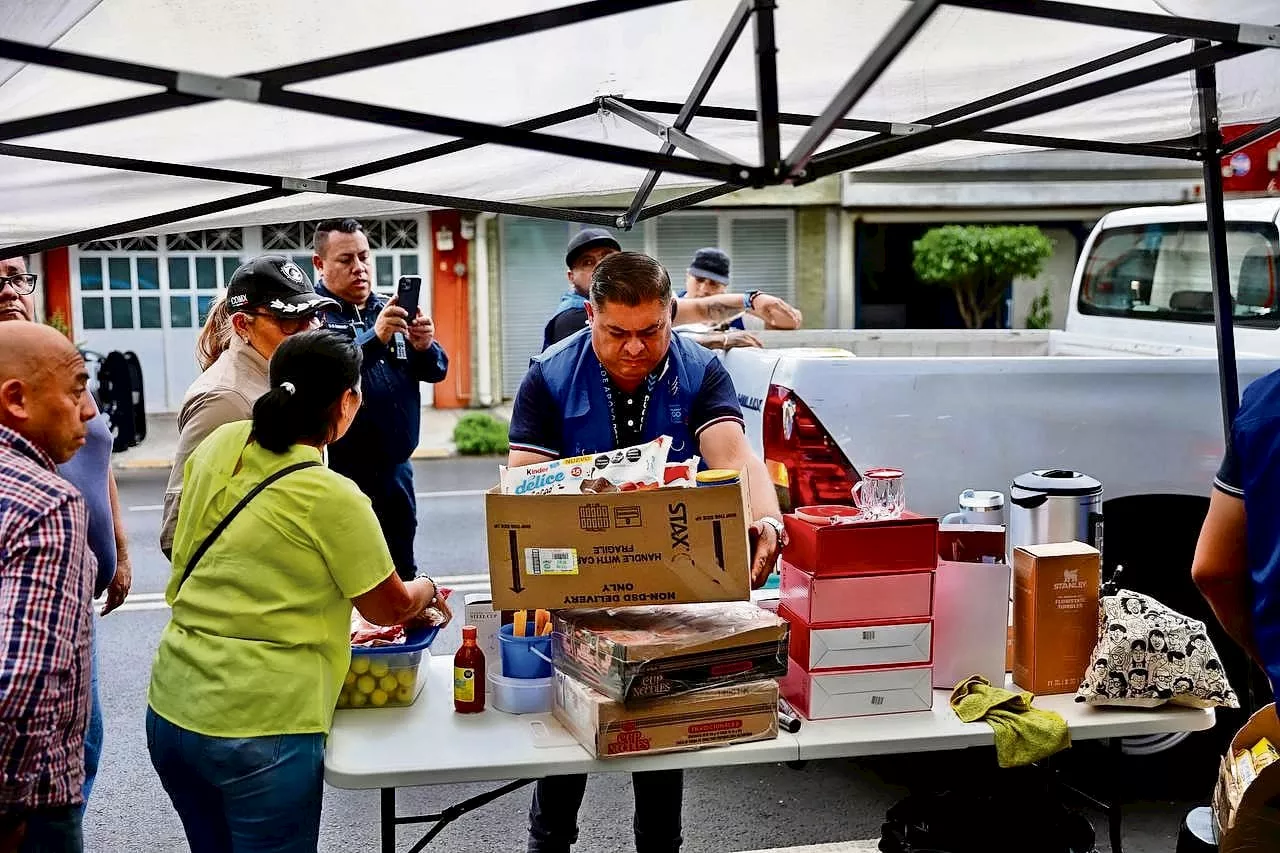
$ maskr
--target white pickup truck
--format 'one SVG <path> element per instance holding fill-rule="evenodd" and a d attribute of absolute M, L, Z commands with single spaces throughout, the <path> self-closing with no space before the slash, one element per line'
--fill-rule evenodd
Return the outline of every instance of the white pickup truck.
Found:
<path fill-rule="evenodd" d="M 1072 469 L 1092 475 L 1104 484 L 1105 567 L 1125 564 L 1123 582 L 1206 622 L 1230 677 L 1241 687 L 1250 666 L 1223 634 L 1190 581 L 1189 564 L 1224 443 L 1203 205 L 1118 211 L 1103 218 L 1090 236 L 1075 273 L 1065 331 L 806 331 L 761 333 L 767 349 L 731 349 L 725 358 L 747 420 L 748 437 L 765 461 L 785 507 L 848 501 L 859 470 L 884 465 L 905 470 L 908 506 L 926 514 L 955 511 L 958 493 L 967 488 L 1009 491 L 1014 476 L 1040 468 Z M 1280 302 L 1277 295 L 1280 200 L 1233 201 L 1226 206 L 1240 387 L 1280 367 Z M 1221 745 L 1210 732 L 1173 751 L 1184 735 L 1124 740 L 1123 749 L 1179 776 L 1198 757 L 1210 773 Z M 1223 732 L 1235 729 L 1224 713 Z"/>
<path fill-rule="evenodd" d="M 965 488 L 1008 490 L 1014 476 L 1034 469 L 1063 468 L 1084 471 L 1103 482 L 1106 498 L 1164 494 L 1206 495 L 1224 449 L 1203 205 L 1120 210 L 1101 219 L 1087 242 L 1074 276 L 1065 331 L 879 331 L 819 330 L 762 333 L 767 349 L 732 349 L 725 358 L 747 418 L 749 438 L 768 463 L 783 498 L 792 505 L 847 501 L 857 471 L 882 464 L 905 469 L 910 506 L 928 514 L 954 511 L 957 494 Z M 1280 198 L 1228 202 L 1228 238 L 1241 387 L 1280 366 L 1280 298 L 1277 294 Z"/>

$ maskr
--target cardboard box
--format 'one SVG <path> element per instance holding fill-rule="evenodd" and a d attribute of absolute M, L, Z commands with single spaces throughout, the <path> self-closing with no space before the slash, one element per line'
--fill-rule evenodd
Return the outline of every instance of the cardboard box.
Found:
<path fill-rule="evenodd" d="M 875 575 L 868 574 L 845 577 L 815 577 L 783 560 L 780 587 L 780 603 L 811 626 L 836 626 L 853 622 L 874 622 L 907 621 L 929 618 L 932 614 L 934 574 L 932 570 Z"/>
<path fill-rule="evenodd" d="M 860 521 L 831 525 L 815 525 L 789 514 L 783 518 L 790 541 L 786 550 L 787 562 L 816 577 L 843 576 L 865 573 L 909 572 L 935 569 L 938 553 L 937 536 L 938 520 L 906 512 L 901 518 L 881 521 Z"/>
<path fill-rule="evenodd" d="M 957 562 L 941 559 L 935 576 L 934 615 L 935 652 L 933 662 L 935 687 L 950 689 L 963 679 L 975 674 L 983 675 L 992 685 L 1003 686 L 1009 640 L 1008 626 L 1010 606 L 1009 595 L 1011 572 L 1009 565 L 1001 563 Z"/>
<path fill-rule="evenodd" d="M 713 686 L 743 683 L 783 675 L 787 667 L 789 627 L 787 621 L 749 602 L 623 608 L 615 610 L 568 610 L 555 613 L 554 665 L 613 700 L 627 702 L 686 694 Z"/>
<path fill-rule="evenodd" d="M 503 495 L 492 489 L 486 496 L 486 525 L 493 606 L 499 609 L 564 608 L 749 600 L 748 514 L 740 484 L 711 487 L 649 490 L 595 495 Z"/>
<path fill-rule="evenodd" d="M 811 673 L 805 671 L 800 664 L 792 660 L 787 675 L 778 683 L 783 697 L 809 720 L 922 711 L 932 709 L 933 694 L 931 666 L 924 666 Z"/>
<path fill-rule="evenodd" d="M 555 672 L 554 715 L 594 757 L 607 758 L 641 754 L 654 754 L 776 738 L 778 730 L 778 688 L 775 681 L 765 680 L 737 686 L 715 688 L 688 695 L 628 706 L 610 699 L 562 672 Z"/>
<path fill-rule="evenodd" d="M 485 653 L 486 671 L 502 675 L 502 667 L 498 636 L 502 613 L 493 609 L 491 597 L 488 593 L 469 593 L 464 596 L 464 625 L 474 625 L 477 629 L 477 645 Z"/>
<path fill-rule="evenodd" d="M 1250 749 L 1264 736 L 1274 744 L 1280 744 L 1280 723 L 1273 703 L 1254 714 L 1232 739 L 1231 745 L 1223 759 L 1213 797 L 1214 816 L 1219 838 L 1218 849 L 1224 853 L 1259 853 L 1280 849 L 1280 810 L 1273 804 L 1280 795 L 1280 762 L 1263 768 L 1252 782 L 1241 789 L 1235 780 L 1230 765 L 1237 751 Z"/>
<path fill-rule="evenodd" d="M 1023 689 L 1040 694 L 1069 693 L 1077 689 L 1090 662 L 1090 657 L 1097 640 L 1101 562 L 1099 551 L 1083 542 L 1018 546 L 1014 551 L 1014 682 Z"/>
<path fill-rule="evenodd" d="M 825 627 L 813 627 L 781 606 L 778 613 L 791 623 L 790 655 L 808 671 L 894 666 L 930 663 L 933 652 L 934 629 L 931 620 L 902 623 L 859 623 Z"/>

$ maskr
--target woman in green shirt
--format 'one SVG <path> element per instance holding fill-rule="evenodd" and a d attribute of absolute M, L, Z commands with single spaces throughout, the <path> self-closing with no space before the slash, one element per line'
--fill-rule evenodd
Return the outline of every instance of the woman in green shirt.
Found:
<path fill-rule="evenodd" d="M 280 344 L 269 364 L 270 389 L 254 403 L 253 419 L 219 426 L 188 458 L 173 550 L 173 572 L 165 596 L 173 611 L 155 658 L 149 692 L 147 735 L 151 759 L 180 817 L 193 853 L 252 850 L 258 853 L 316 851 L 321 810 L 323 746 L 350 657 L 349 635 L 352 604 L 371 622 L 386 625 L 414 622 L 433 603 L 437 589 L 428 578 L 400 581 L 367 497 L 350 481 L 320 465 L 324 446 L 345 434 L 360 405 L 360 349 L 337 334 L 317 330 L 294 335 Z"/>

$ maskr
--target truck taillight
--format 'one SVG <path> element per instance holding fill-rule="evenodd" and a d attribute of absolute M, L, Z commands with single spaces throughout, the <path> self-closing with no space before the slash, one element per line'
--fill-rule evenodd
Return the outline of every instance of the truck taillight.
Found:
<path fill-rule="evenodd" d="M 852 503 L 852 487 L 859 478 L 853 466 L 819 420 L 803 401 L 792 391 L 772 384 L 763 409 L 763 448 L 766 465 L 784 511 L 789 511 L 799 506 Z"/>

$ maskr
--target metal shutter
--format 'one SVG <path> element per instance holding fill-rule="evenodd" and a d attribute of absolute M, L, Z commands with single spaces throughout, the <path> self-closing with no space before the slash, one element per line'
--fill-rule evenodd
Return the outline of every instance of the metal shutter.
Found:
<path fill-rule="evenodd" d="M 655 256 L 666 268 L 671 278 L 674 291 L 677 295 L 683 291 L 687 269 L 695 251 L 705 247 L 717 247 L 719 240 L 718 217 L 714 214 L 702 215 L 671 215 L 657 218 L 655 222 Z"/>
<path fill-rule="evenodd" d="M 540 351 L 546 323 L 556 311 L 561 296 L 568 287 L 564 262 L 564 252 L 570 236 L 582 225 L 543 220 L 504 216 L 500 218 L 501 238 L 501 262 L 502 383 L 504 398 L 514 397 L 527 370 L 529 359 Z M 644 251 L 644 238 L 641 229 L 626 233 L 609 229 L 625 250 Z"/>
<path fill-rule="evenodd" d="M 734 291 L 741 293 L 751 290 L 758 289 L 794 304 L 795 300 L 792 225 L 791 215 L 734 217 L 730 221 L 730 237 L 731 277 Z"/>

